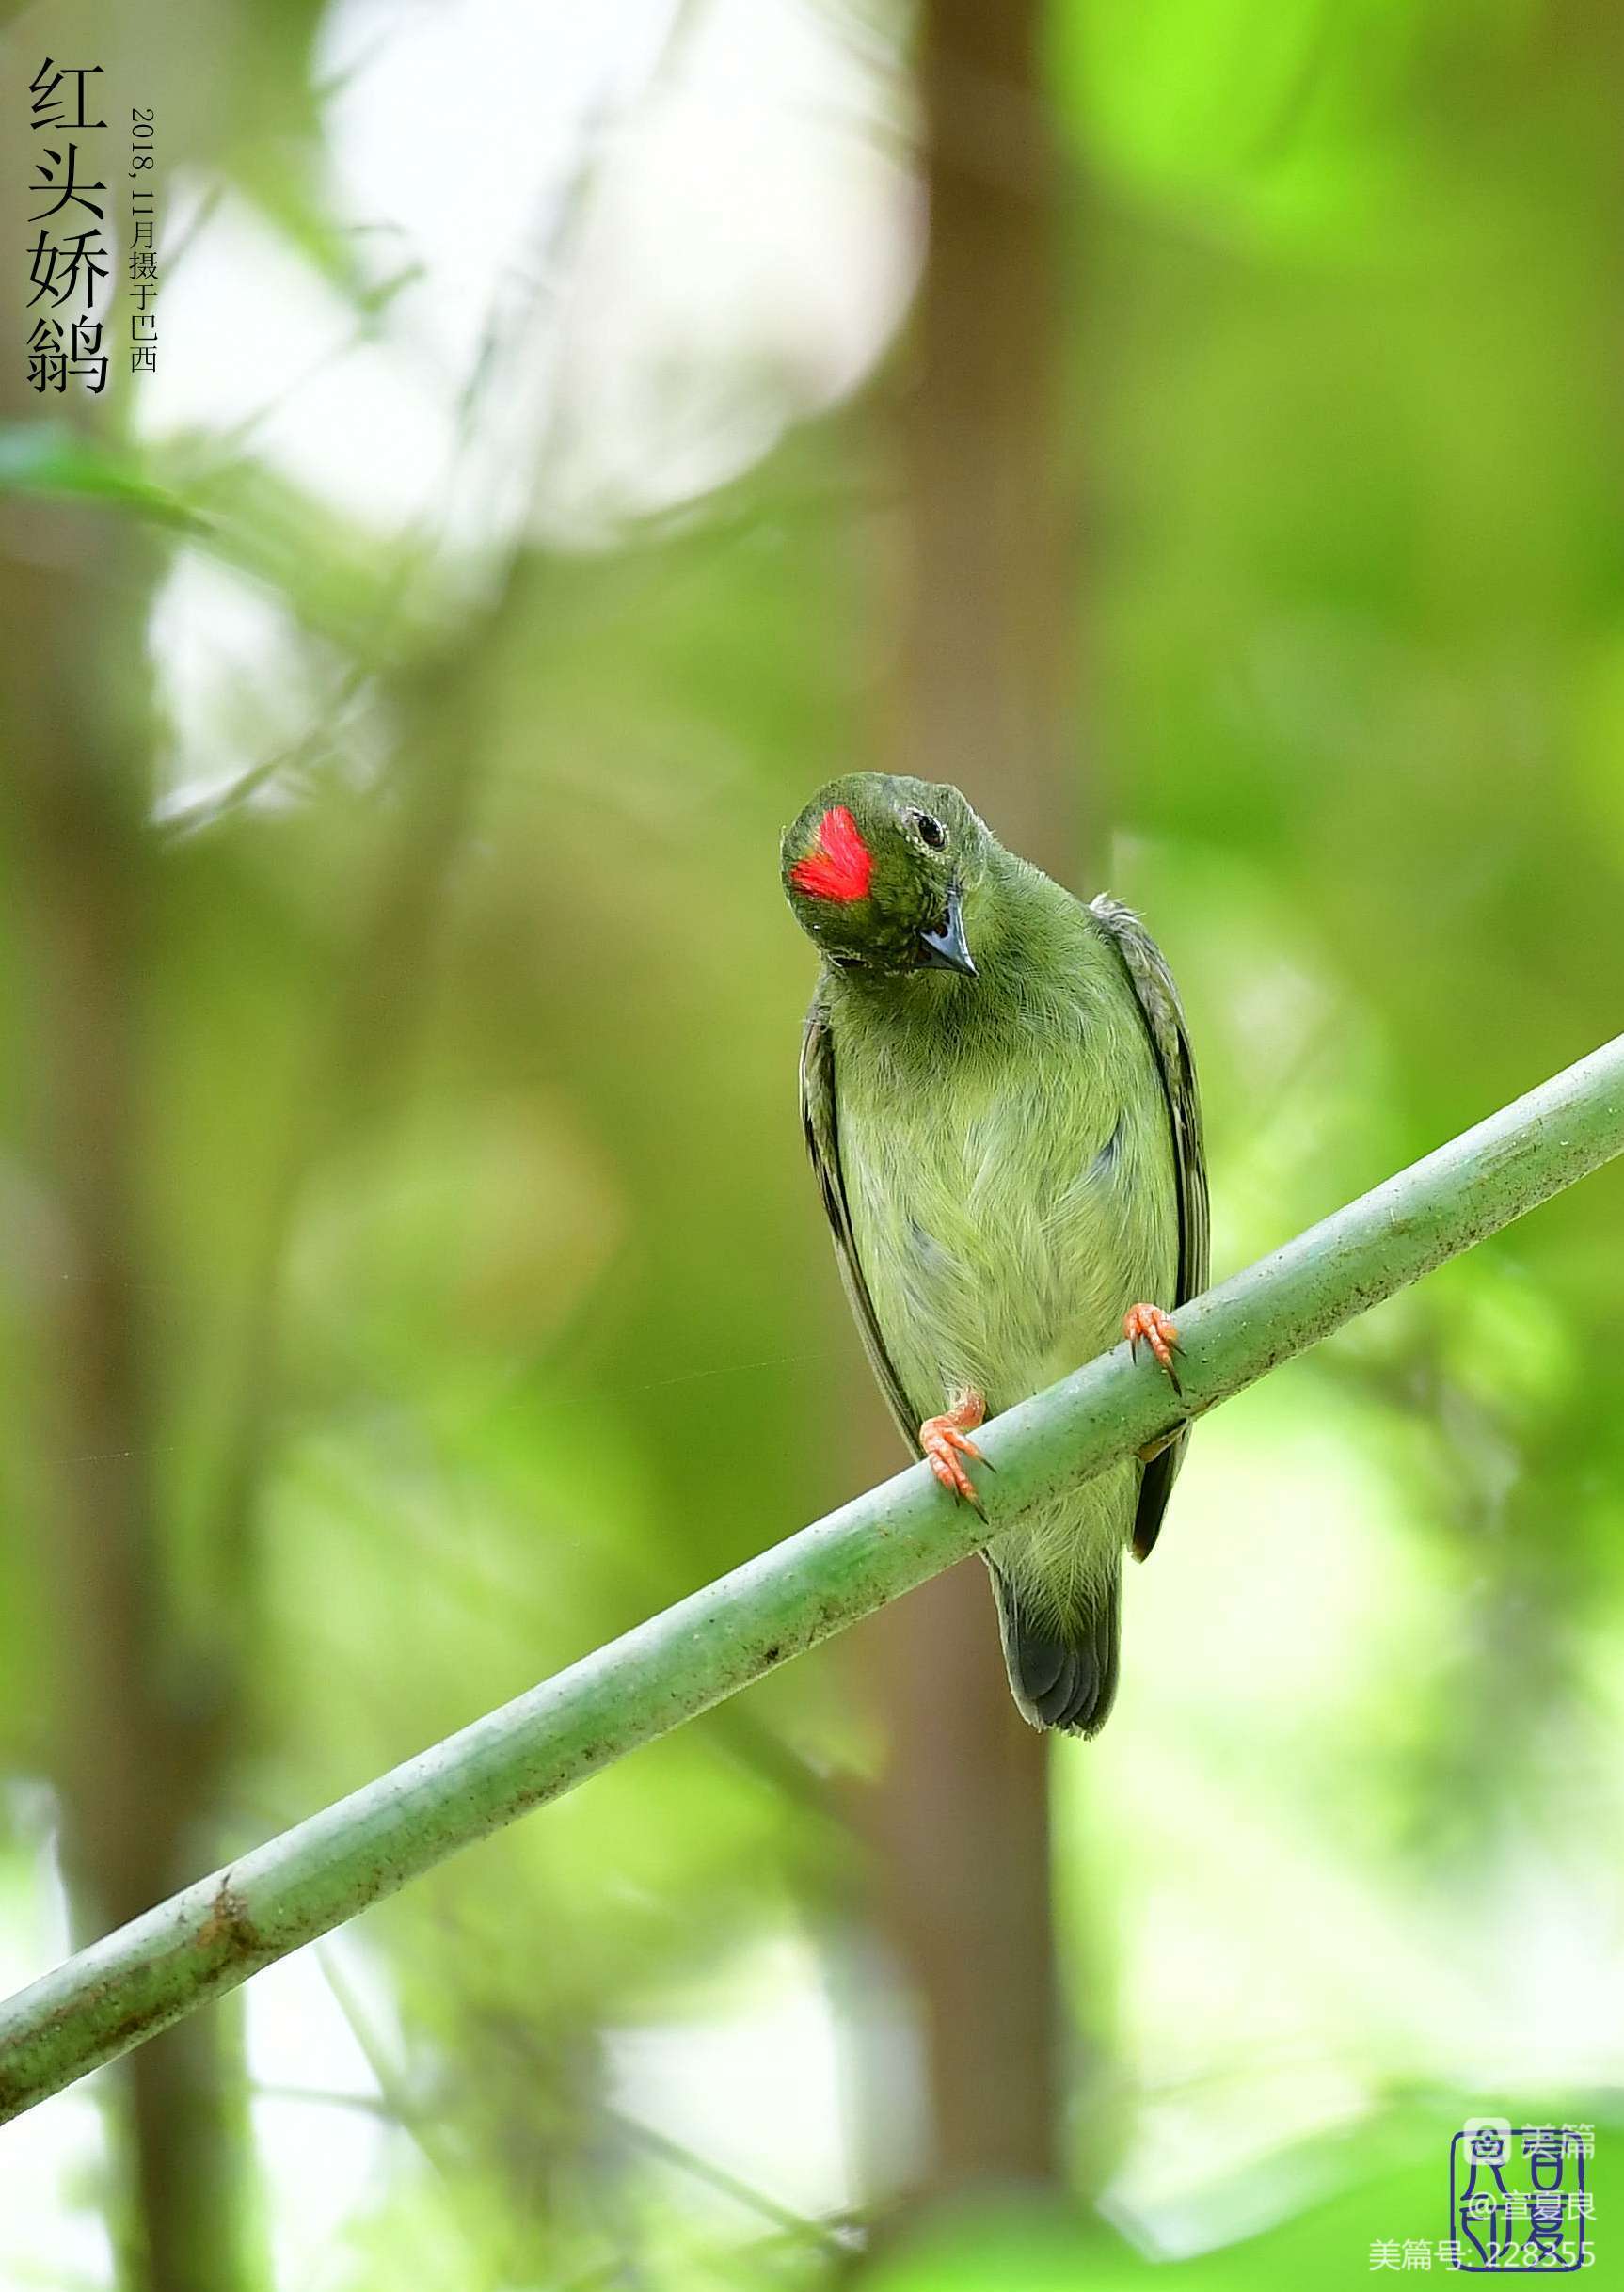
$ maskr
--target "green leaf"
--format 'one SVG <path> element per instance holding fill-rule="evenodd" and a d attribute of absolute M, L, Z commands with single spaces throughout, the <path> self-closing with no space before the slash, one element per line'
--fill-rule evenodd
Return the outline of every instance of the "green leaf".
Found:
<path fill-rule="evenodd" d="M 0 424 L 0 492 L 50 497 L 72 497 L 126 507 L 167 526 L 195 531 L 202 522 L 172 490 L 151 476 L 140 457 L 122 447 L 109 445 L 55 422 Z"/>

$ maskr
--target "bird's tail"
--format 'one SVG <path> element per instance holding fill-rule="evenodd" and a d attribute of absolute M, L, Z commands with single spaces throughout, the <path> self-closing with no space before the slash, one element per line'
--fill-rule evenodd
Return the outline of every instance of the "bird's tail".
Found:
<path fill-rule="evenodd" d="M 1121 1593 L 1120 1568 L 1114 1557 L 1108 1576 L 1091 1588 L 1062 1623 L 1027 1607 L 1018 1587 L 990 1561 L 1004 1654 L 1013 1697 L 1023 1714 L 1032 1726 L 1093 1736 L 1105 1723 L 1115 1699 L 1119 1670 Z"/>

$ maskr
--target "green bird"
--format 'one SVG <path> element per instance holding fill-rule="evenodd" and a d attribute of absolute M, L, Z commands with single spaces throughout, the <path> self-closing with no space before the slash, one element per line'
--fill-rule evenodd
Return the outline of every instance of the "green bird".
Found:
<path fill-rule="evenodd" d="M 782 878 L 792 911 L 823 959 L 805 1027 L 801 1067 L 802 1117 L 844 1281 L 870 1361 L 904 1437 L 953 1493 L 975 1504 L 973 1430 L 1122 1339 L 1147 1342 L 1176 1384 L 1169 1311 L 1200 1291 L 1207 1280 L 1208 1208 L 1197 1083 L 1180 999 L 1161 953 L 1134 914 L 1107 896 L 1086 905 L 997 842 L 956 788 L 859 772 L 820 788 L 782 838 Z M 1092 1735 L 1106 1721 L 1117 1691 L 1122 1549 L 1146 1557 L 1154 1543 L 1186 1443 L 1185 1434 L 1023 1514 L 987 1552 L 1013 1698 L 1031 1725 Z"/>

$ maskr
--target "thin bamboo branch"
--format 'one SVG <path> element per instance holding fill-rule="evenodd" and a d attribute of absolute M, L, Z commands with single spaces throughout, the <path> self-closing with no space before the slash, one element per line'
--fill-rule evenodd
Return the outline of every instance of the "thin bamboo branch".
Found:
<path fill-rule="evenodd" d="M 1180 1311 L 1182 1397 L 1175 1397 L 1153 1362 L 1119 1347 L 998 1418 L 979 1437 L 996 1470 L 985 1485 L 992 1529 L 947 1498 L 921 1466 L 899 1474 L 513 1701 L 129 1923 L 0 2005 L 0 2123 L 14 2116 L 347 1919 L 454 1853 L 568 1790 L 974 1551 L 1027 1505 L 1095 1472 L 1229 1398 L 1295 1354 L 1624 1152 L 1624 1035 Z"/>

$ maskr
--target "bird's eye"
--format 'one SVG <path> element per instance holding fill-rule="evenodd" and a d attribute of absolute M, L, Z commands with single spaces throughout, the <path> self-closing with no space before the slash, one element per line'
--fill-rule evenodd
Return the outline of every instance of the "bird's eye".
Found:
<path fill-rule="evenodd" d="M 920 811 L 915 811 L 910 815 L 910 821 L 922 841 L 931 850 L 942 850 L 947 842 L 947 831 L 942 822 L 930 814 Z"/>

